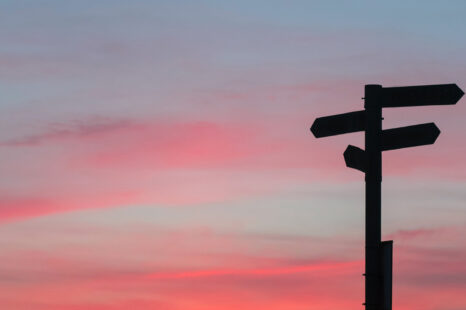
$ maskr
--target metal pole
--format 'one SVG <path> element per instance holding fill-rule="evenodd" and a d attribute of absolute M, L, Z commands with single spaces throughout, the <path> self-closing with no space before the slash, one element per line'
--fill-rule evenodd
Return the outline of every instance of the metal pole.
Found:
<path fill-rule="evenodd" d="M 365 197 L 366 201 L 365 218 L 365 304 L 366 310 L 382 310 L 383 304 L 383 293 L 381 259 L 381 193 L 382 163 L 380 142 L 382 127 L 382 111 L 379 94 L 382 87 L 381 85 L 365 85 L 365 104 L 366 116 L 365 147 L 367 164 L 367 168 L 365 178 Z"/>

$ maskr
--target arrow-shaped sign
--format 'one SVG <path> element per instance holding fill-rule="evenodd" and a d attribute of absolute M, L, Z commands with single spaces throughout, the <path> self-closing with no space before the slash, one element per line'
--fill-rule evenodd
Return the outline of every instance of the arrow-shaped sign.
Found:
<path fill-rule="evenodd" d="M 440 131 L 437 126 L 433 123 L 425 123 L 427 124 L 422 124 L 410 126 L 391 129 L 383 130 L 382 132 L 381 143 L 382 141 L 381 150 L 383 151 L 424 145 L 433 144 L 439 135 Z"/>
<path fill-rule="evenodd" d="M 359 170 L 363 172 L 366 172 L 366 158 L 365 151 L 359 148 L 352 145 L 348 145 L 348 146 L 343 155 L 344 155 L 345 162 L 347 167 L 353 168 Z"/>
<path fill-rule="evenodd" d="M 313 134 L 317 138 L 336 135 L 360 131 L 363 131 L 365 128 L 365 110 L 335 115 L 317 118 L 310 129 Z"/>
<path fill-rule="evenodd" d="M 396 87 L 381 88 L 378 98 L 382 107 L 397 107 L 414 106 L 437 105 L 453 105 L 457 103 L 464 94 L 464 92 L 455 84 L 440 84 L 438 85 L 426 85 L 418 86 Z"/>

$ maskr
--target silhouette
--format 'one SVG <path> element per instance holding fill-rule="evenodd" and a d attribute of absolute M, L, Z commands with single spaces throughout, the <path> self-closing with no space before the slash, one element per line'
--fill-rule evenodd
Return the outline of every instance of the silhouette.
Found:
<path fill-rule="evenodd" d="M 430 123 L 391 129 L 382 130 L 382 108 L 434 105 L 454 105 L 465 93 L 455 84 L 443 84 L 439 85 L 431 85 L 385 88 L 380 85 L 365 85 L 364 110 L 342 114 L 317 118 L 310 129 L 316 138 L 361 131 L 365 131 L 365 150 L 349 145 L 343 154 L 347 166 L 365 172 L 365 274 L 365 300 L 363 304 L 367 310 L 392 310 L 392 279 L 393 241 L 381 241 L 381 209 L 382 151 L 393 150 L 408 147 L 433 144 L 441 132 L 434 123 Z"/>

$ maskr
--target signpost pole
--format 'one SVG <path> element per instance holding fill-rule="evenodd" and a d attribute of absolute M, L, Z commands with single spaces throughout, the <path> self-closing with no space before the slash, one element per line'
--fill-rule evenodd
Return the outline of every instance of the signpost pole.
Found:
<path fill-rule="evenodd" d="M 383 297 L 382 292 L 381 251 L 381 178 L 382 174 L 381 141 L 380 141 L 382 130 L 382 109 L 379 96 L 382 86 L 378 85 L 365 85 L 365 94 L 366 125 L 365 136 L 365 148 L 367 161 L 367 165 L 365 179 L 365 198 L 366 202 L 365 211 L 365 304 L 366 310 L 382 310 L 382 301 Z"/>

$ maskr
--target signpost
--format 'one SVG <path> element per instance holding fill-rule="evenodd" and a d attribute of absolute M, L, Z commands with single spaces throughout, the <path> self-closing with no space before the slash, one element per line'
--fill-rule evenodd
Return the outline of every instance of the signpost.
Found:
<path fill-rule="evenodd" d="M 436 141 L 440 131 L 434 123 L 423 124 L 391 129 L 382 130 L 382 108 L 433 105 L 452 105 L 457 103 L 464 93 L 456 84 L 443 84 L 439 85 L 431 85 L 385 88 L 380 85 L 365 85 L 365 110 L 318 118 L 314 122 L 310 130 L 317 138 L 361 131 L 365 131 L 365 151 L 350 144 L 344 153 L 344 158 L 347 166 L 365 172 L 365 205 L 365 304 L 366 310 L 392 310 L 392 255 L 393 241 L 381 241 L 381 209 L 382 151 L 392 150 L 409 147 L 432 144 Z"/>

